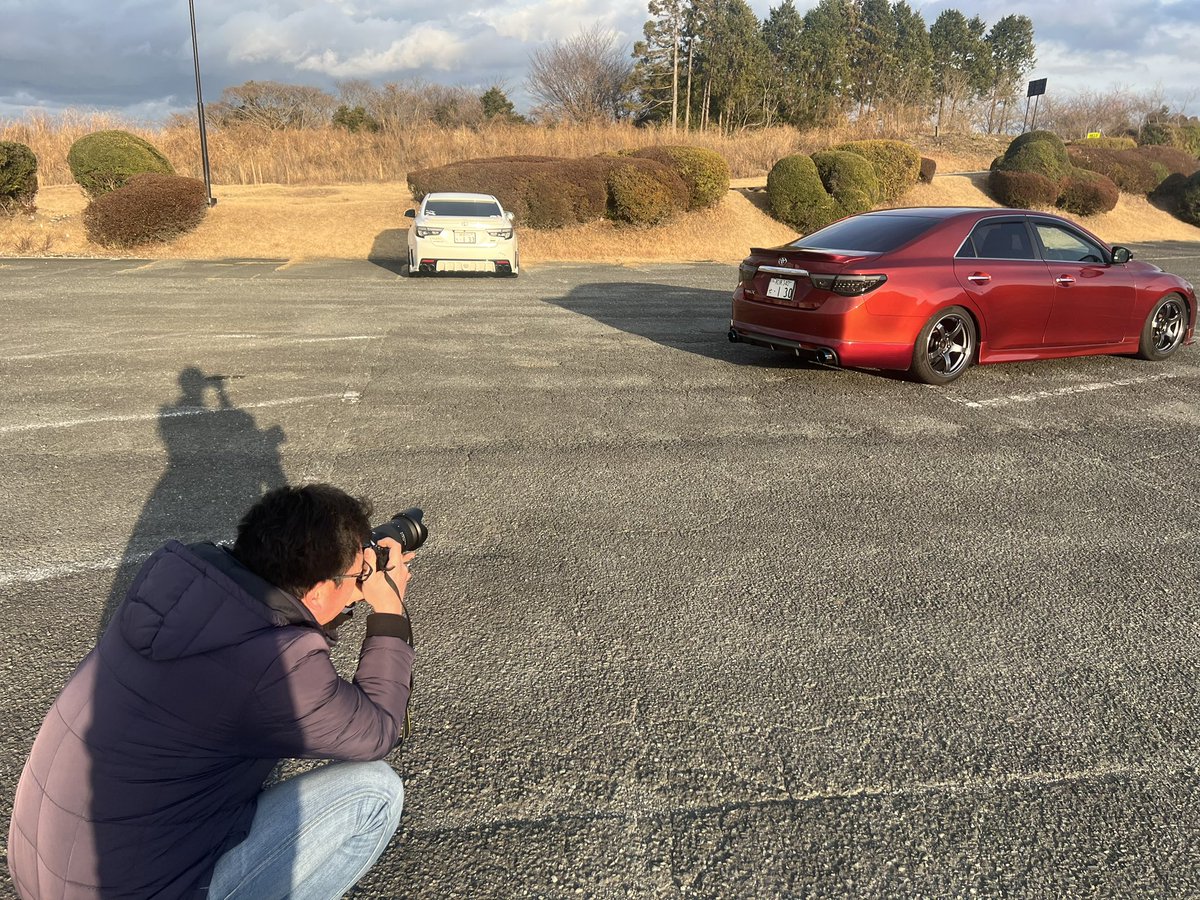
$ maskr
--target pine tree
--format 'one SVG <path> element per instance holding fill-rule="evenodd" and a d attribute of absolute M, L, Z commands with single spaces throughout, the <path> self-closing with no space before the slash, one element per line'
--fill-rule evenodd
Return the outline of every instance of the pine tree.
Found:
<path fill-rule="evenodd" d="M 1018 87 L 1035 63 L 1035 50 L 1032 21 L 1027 17 L 1022 15 L 1008 15 L 998 21 L 987 35 L 986 42 L 990 52 L 992 76 L 991 97 L 987 123 L 988 134 L 1005 129 L 1009 105 L 1016 95 Z M 997 116 L 997 107 L 1003 103 L 1004 114 Z"/>
<path fill-rule="evenodd" d="M 792 0 L 786 0 L 778 7 L 772 8 L 762 27 L 763 39 L 772 61 L 769 71 L 769 83 L 770 101 L 777 116 L 785 123 L 794 125 L 802 122 L 803 98 L 806 91 L 807 68 L 800 39 L 803 21 Z"/>
<path fill-rule="evenodd" d="M 885 74 L 881 92 L 895 108 L 898 116 L 924 121 L 927 115 L 932 95 L 933 53 L 930 42 L 930 34 L 923 17 L 904 0 L 900 0 L 892 9 L 896 30 L 896 40 L 892 66 Z"/>
<path fill-rule="evenodd" d="M 938 124 L 942 124 L 947 99 L 949 102 L 949 121 L 953 122 L 961 108 L 969 101 L 984 94 L 991 85 L 991 55 L 984 41 L 985 24 L 978 16 L 968 20 L 959 10 L 947 9 L 939 15 L 930 31 L 930 40 L 933 53 L 933 87 L 938 100 Z"/>
<path fill-rule="evenodd" d="M 852 38 L 856 14 L 848 0 L 822 0 L 805 14 L 799 42 L 805 66 L 806 93 L 802 117 L 805 125 L 828 125 L 836 123 L 842 119 L 851 100 L 853 77 L 851 65 Z"/>
<path fill-rule="evenodd" d="M 860 118 L 872 112 L 879 102 L 881 89 L 887 73 L 895 64 L 897 28 L 889 0 L 859 0 L 857 23 L 851 54 L 854 77 L 852 95 L 858 106 L 858 114 Z"/>
<path fill-rule="evenodd" d="M 648 11 L 652 17 L 643 27 L 644 40 L 634 44 L 633 53 L 636 60 L 633 77 L 637 92 L 637 120 L 644 122 L 669 120 L 673 130 L 678 126 L 680 107 L 680 88 L 681 62 L 686 24 L 687 0 L 649 0 Z"/>

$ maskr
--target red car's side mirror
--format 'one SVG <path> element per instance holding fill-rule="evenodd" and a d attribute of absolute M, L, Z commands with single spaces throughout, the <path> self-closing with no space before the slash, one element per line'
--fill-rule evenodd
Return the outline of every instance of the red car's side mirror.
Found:
<path fill-rule="evenodd" d="M 1112 260 L 1113 264 L 1124 264 L 1129 262 L 1133 257 L 1132 252 L 1127 248 L 1115 245 L 1112 249 Z"/>

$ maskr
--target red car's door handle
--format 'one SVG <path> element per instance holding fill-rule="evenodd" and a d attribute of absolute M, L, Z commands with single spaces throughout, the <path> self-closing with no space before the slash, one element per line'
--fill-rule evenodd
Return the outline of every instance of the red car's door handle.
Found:
<path fill-rule="evenodd" d="M 1069 286 L 1075 283 L 1075 279 L 1073 277 L 1062 275 L 1055 279 L 1056 284 L 1063 286 Z"/>
<path fill-rule="evenodd" d="M 967 279 L 973 283 L 978 284 L 985 284 L 991 281 L 991 276 L 985 273 L 981 273 L 977 272 L 967 276 Z"/>

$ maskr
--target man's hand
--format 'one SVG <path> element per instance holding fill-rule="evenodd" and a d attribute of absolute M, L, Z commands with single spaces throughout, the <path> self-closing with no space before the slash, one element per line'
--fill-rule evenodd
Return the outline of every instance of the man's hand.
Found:
<path fill-rule="evenodd" d="M 411 575 L 409 565 L 416 552 L 404 553 L 401 545 L 393 539 L 385 538 L 379 542 L 380 546 L 387 547 L 391 552 L 387 574 L 395 584 L 395 589 L 390 586 L 383 572 L 376 570 L 363 584 L 363 595 L 375 612 L 404 615 L 405 611 L 404 600 Z"/>

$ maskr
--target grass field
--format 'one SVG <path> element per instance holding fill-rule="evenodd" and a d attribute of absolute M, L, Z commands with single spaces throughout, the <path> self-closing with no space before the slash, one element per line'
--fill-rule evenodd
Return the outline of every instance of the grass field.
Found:
<path fill-rule="evenodd" d="M 210 136 L 215 206 L 197 230 L 174 243 L 115 253 L 87 242 L 80 216 L 87 202 L 71 177 L 65 158 L 71 143 L 83 134 L 107 128 L 131 129 L 160 146 L 181 174 L 199 177 L 199 150 L 190 129 L 147 130 L 101 116 L 71 116 L 0 125 L 0 139 L 30 144 L 39 159 L 38 213 L 0 221 L 0 256 L 112 256 L 207 259 L 238 257 L 400 259 L 406 255 L 406 210 L 413 202 L 405 181 L 407 169 L 475 157 L 515 154 L 582 156 L 604 150 L 684 141 L 680 134 L 623 125 L 545 128 L 505 125 L 482 130 L 425 128 L 403 136 L 354 134 L 334 128 L 307 131 L 225 130 Z M 788 127 L 733 134 L 692 134 L 687 142 L 716 149 L 729 159 L 735 180 L 727 197 L 715 209 L 685 214 L 670 224 L 652 229 L 623 228 L 606 221 L 551 231 L 521 230 L 523 265 L 552 260 L 740 260 L 750 246 L 773 246 L 794 238 L 795 232 L 765 214 L 765 174 L 778 158 L 789 153 L 813 150 L 860 136 L 848 131 L 802 133 Z M 981 178 L 963 174 L 985 170 L 1009 139 L 976 135 L 910 136 L 921 152 L 937 161 L 940 174 L 931 185 L 918 185 L 899 205 L 995 205 L 981 189 Z M 1124 194 L 1116 210 L 1083 222 L 1111 243 L 1150 240 L 1200 240 L 1200 232 L 1141 200 Z"/>

